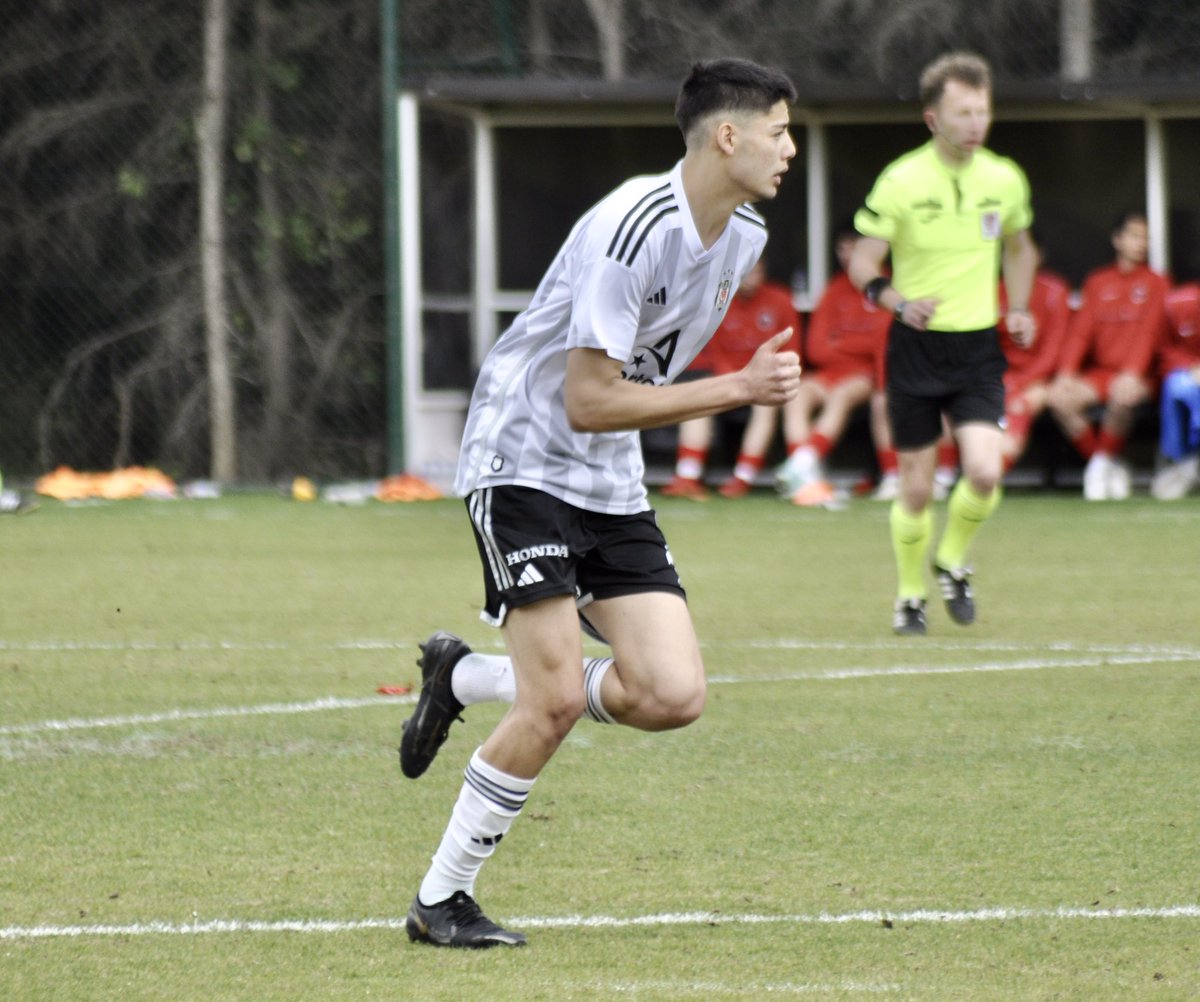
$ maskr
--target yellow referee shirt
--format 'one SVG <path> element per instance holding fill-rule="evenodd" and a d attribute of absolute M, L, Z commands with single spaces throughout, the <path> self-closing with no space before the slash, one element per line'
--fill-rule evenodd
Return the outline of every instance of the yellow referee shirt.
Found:
<path fill-rule="evenodd" d="M 948 331 L 980 330 L 994 326 L 998 318 L 998 280 L 1002 237 L 1028 228 L 1032 222 L 1029 186 L 1023 171 L 1014 161 L 982 148 L 977 150 L 967 165 L 957 168 L 946 165 L 937 155 L 932 141 L 894 161 L 883 170 L 853 223 L 861 234 L 887 241 L 892 249 L 892 284 L 906 300 L 933 298 L 940 300 L 930 324 L 931 330 Z"/>

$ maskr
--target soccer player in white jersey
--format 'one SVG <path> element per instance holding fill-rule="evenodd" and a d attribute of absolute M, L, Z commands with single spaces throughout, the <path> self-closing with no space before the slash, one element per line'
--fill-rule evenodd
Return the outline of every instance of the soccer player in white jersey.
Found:
<path fill-rule="evenodd" d="M 501 628 L 509 657 L 479 655 L 451 633 L 437 632 L 422 647 L 423 686 L 414 716 L 405 723 L 400 752 L 402 771 L 412 779 L 424 773 L 465 704 L 502 698 L 513 705 L 471 760 L 448 826 L 405 923 L 410 939 L 446 947 L 522 946 L 526 937 L 490 922 L 473 899 L 476 876 L 522 808 L 539 773 L 580 717 L 655 731 L 685 726 L 700 716 L 705 700 L 705 672 L 683 588 L 647 498 L 638 430 L 669 425 L 750 404 L 781 406 L 798 392 L 799 358 L 785 348 L 792 331 L 780 331 L 739 372 L 672 385 L 716 330 L 742 277 L 760 256 L 767 238 L 763 219 L 745 203 L 773 198 L 796 151 L 789 132 L 789 106 L 797 95 L 788 77 L 745 60 L 722 59 L 695 65 L 680 89 L 675 112 L 687 148 L 682 160 L 666 174 L 632 178 L 578 220 L 526 309 L 497 341 L 484 363 L 469 408 L 455 487 L 468 506 L 485 576 L 484 620 Z M 613 657 L 583 660 L 581 627 L 610 645 Z"/>

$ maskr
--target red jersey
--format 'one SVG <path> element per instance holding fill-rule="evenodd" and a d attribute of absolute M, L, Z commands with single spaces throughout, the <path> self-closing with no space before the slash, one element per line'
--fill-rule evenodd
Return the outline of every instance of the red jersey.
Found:
<path fill-rule="evenodd" d="M 804 345 L 803 360 L 806 372 L 821 372 L 827 370 L 845 375 L 861 373 L 873 377 L 877 355 L 883 350 L 892 318 L 890 313 L 867 302 L 862 293 L 854 287 L 847 275 L 842 271 L 830 281 L 812 315 Z"/>
<path fill-rule="evenodd" d="M 781 284 L 766 280 L 752 297 L 736 294 L 731 299 L 725 316 L 706 349 L 707 357 L 713 371 L 718 374 L 738 371 L 744 367 L 762 343 L 790 326 L 794 337 L 785 348 L 799 353 L 801 322 L 793 304 L 790 290 Z"/>
<path fill-rule="evenodd" d="M 1178 369 L 1188 369 L 1200 366 L 1200 284 L 1191 283 L 1177 287 L 1168 293 L 1165 306 L 1168 319 L 1167 333 L 1162 345 L 1159 359 L 1162 376 Z"/>
<path fill-rule="evenodd" d="M 1009 334 L 1003 318 L 1007 311 L 1007 291 L 1002 281 L 1000 287 L 1001 320 L 998 325 L 1001 347 L 1008 361 L 1008 370 L 1005 376 L 1005 384 L 1009 393 L 1018 394 L 1034 383 L 1047 381 L 1056 370 L 1071 316 L 1069 284 L 1062 277 L 1048 270 L 1038 270 L 1027 307 L 1036 320 L 1037 332 L 1033 343 L 1027 347 L 1020 346 Z"/>
<path fill-rule="evenodd" d="M 1166 279 L 1142 265 L 1125 274 L 1115 264 L 1094 270 L 1084 283 L 1081 307 L 1071 321 L 1059 364 L 1060 371 L 1074 374 L 1085 368 L 1098 368 L 1114 372 L 1126 371 L 1146 376 L 1161 344 L 1166 328 L 1165 298 L 1169 287 Z"/>

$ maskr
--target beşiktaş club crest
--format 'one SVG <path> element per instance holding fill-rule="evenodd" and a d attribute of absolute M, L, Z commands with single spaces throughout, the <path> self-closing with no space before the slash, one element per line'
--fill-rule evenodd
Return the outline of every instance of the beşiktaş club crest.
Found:
<path fill-rule="evenodd" d="M 724 310 L 728 303 L 733 285 L 733 273 L 731 269 L 722 273 L 721 280 L 717 290 L 714 308 L 719 311 Z"/>

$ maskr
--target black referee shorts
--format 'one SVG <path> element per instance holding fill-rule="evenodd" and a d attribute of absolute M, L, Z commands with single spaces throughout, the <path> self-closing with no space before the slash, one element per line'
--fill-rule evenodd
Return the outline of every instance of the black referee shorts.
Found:
<path fill-rule="evenodd" d="M 652 510 L 626 515 L 609 515 L 578 508 L 544 492 L 520 486 L 502 485 L 473 491 L 466 500 L 484 572 L 485 602 L 481 618 L 493 625 L 502 626 L 508 610 L 554 596 L 573 595 L 580 610 L 594 600 L 650 591 L 666 591 L 686 596 L 666 543 Z"/>
<path fill-rule="evenodd" d="M 894 321 L 889 333 L 886 383 L 888 411 L 896 449 L 915 450 L 934 444 L 941 435 L 943 411 L 954 427 L 969 422 L 981 422 L 1001 426 L 1005 410 L 1004 376 L 1007 361 L 1000 346 L 996 328 L 964 332 L 919 331 Z"/>

